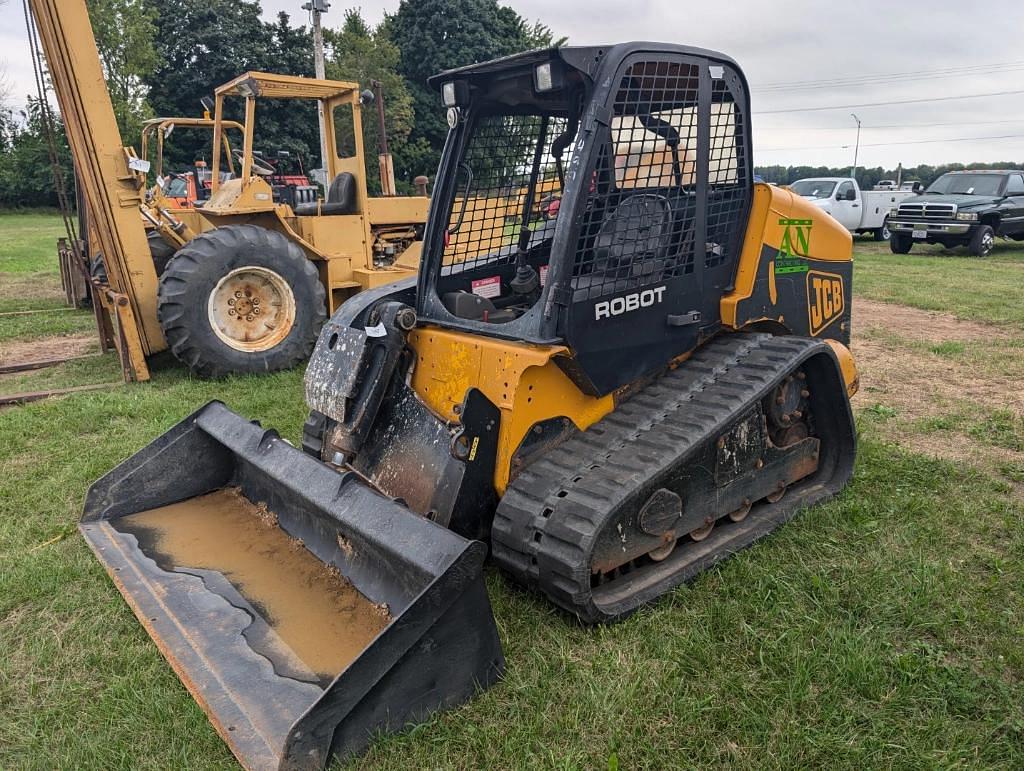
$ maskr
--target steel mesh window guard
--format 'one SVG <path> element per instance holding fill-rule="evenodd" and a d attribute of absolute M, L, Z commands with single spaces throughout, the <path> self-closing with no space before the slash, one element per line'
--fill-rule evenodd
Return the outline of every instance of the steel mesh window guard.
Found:
<path fill-rule="evenodd" d="M 744 117 L 737 107 L 731 90 L 724 76 L 716 77 L 716 68 L 712 68 L 712 82 L 708 184 L 706 267 L 712 267 L 732 261 L 737 256 L 742 233 L 741 222 L 747 202 L 748 181 L 741 171 L 746 169 L 745 146 L 739 140 L 745 133 Z"/>
<path fill-rule="evenodd" d="M 529 183 L 538 146 L 541 142 L 541 164 L 533 196 L 528 205 L 527 225 L 533 231 L 554 227 L 563 190 L 551 146 L 566 130 L 566 118 L 535 115 L 498 115 L 481 116 L 469 141 L 460 167 L 442 262 L 446 266 L 472 267 L 498 258 L 513 259 L 529 191 Z M 563 169 L 568 161 L 567 154 L 562 159 Z"/>
<path fill-rule="evenodd" d="M 574 300 L 581 301 L 694 272 L 697 168 L 699 65 L 676 61 L 646 61 L 632 64 L 621 78 L 612 108 L 609 140 L 596 169 L 574 261 Z M 713 87 L 709 157 L 706 264 L 718 264 L 732 257 L 736 244 L 724 242 L 738 226 L 745 201 L 738 137 L 740 122 L 727 85 L 718 78 Z"/>

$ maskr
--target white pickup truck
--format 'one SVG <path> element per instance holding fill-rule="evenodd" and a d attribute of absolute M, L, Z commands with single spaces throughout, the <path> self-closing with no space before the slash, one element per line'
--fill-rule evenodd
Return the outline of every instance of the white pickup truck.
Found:
<path fill-rule="evenodd" d="M 871 233 L 877 241 L 888 241 L 890 237 L 887 221 L 888 214 L 901 201 L 916 194 L 911 190 L 882 190 L 862 191 L 854 178 L 833 177 L 829 178 L 809 178 L 799 180 L 787 186 L 791 191 L 803 197 L 830 214 L 853 234 Z"/>

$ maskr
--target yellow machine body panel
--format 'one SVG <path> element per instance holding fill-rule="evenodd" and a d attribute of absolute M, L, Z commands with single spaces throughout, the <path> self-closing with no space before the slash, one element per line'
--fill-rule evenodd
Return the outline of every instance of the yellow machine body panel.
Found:
<path fill-rule="evenodd" d="M 552 418 L 564 417 L 570 419 L 579 430 L 584 430 L 612 411 L 615 405 L 614 396 L 595 397 L 584 394 L 559 367 L 555 358 L 570 355 L 564 346 L 537 346 L 436 328 L 419 328 L 409 333 L 409 343 L 417 357 L 412 377 L 412 387 L 424 402 L 444 421 L 459 422 L 458 411 L 469 389 L 479 389 L 501 412 L 494 484 L 499 495 L 503 494 L 510 480 L 513 455 L 529 431 L 537 424 Z"/>
<path fill-rule="evenodd" d="M 825 338 L 837 353 L 850 395 L 857 389 L 857 375 L 852 356 L 843 341 L 848 339 L 850 328 L 850 304 L 853 254 L 851 234 L 828 214 L 790 191 L 764 184 L 756 184 L 733 291 L 722 297 L 720 308 L 722 325 L 736 330 L 761 326 L 800 335 Z"/>
<path fill-rule="evenodd" d="M 423 196 L 397 197 L 368 198 L 366 202 L 366 210 L 371 226 L 402 224 L 412 222 L 426 222 L 429 205 L 429 198 Z"/>

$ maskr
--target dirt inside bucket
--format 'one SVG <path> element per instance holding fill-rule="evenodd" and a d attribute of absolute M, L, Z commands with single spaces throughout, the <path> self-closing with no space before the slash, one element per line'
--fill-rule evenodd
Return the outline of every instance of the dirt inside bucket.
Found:
<path fill-rule="evenodd" d="M 196 568 L 221 572 L 304 664 L 327 683 L 348 666 L 390 620 L 386 607 L 375 605 L 350 584 L 332 566 L 326 565 L 280 528 L 273 513 L 245 498 L 237 488 L 229 488 L 171 505 L 152 509 L 117 520 L 117 530 L 135 535 L 143 552 L 165 570 Z"/>

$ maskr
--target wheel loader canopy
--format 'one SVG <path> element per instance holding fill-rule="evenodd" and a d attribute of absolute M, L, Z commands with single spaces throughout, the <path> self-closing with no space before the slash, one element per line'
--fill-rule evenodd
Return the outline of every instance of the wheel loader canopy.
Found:
<path fill-rule="evenodd" d="M 610 47 L 567 47 L 539 50 L 441 73 L 428 82 L 441 93 L 451 128 L 443 154 L 425 238 L 417 299 L 419 317 L 440 326 L 540 344 L 565 343 L 574 352 L 573 379 L 588 393 L 602 395 L 661 365 L 667 350 L 693 349 L 702 327 L 718 323 L 721 292 L 734 278 L 752 194 L 749 109 L 746 81 L 737 65 L 726 56 L 701 49 L 658 43 L 628 43 Z"/>
<path fill-rule="evenodd" d="M 314 99 L 327 101 L 351 96 L 354 92 L 358 96 L 359 84 L 354 82 L 315 79 L 303 77 L 250 71 L 243 74 L 215 89 L 215 96 L 238 96 L 245 97 Z"/>

